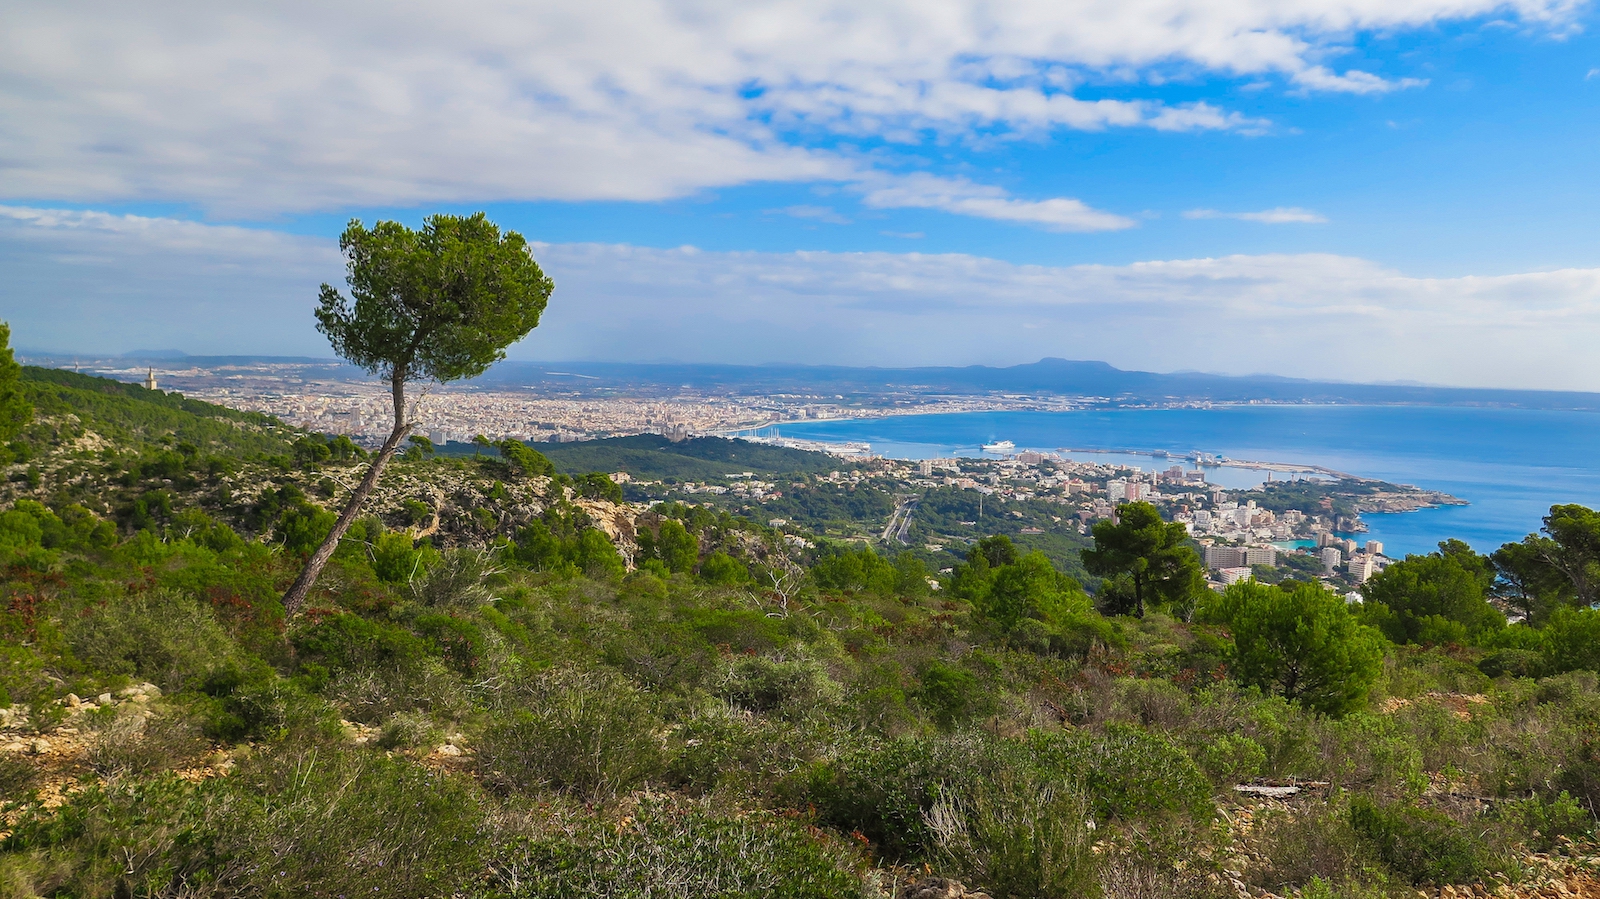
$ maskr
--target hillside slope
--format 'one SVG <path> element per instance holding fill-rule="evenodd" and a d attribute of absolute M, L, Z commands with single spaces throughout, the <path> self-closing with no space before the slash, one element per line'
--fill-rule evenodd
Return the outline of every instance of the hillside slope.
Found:
<path fill-rule="evenodd" d="M 35 407 L 37 422 L 30 437 L 35 440 L 77 440 L 89 432 L 120 451 L 139 451 L 166 442 L 187 442 L 201 451 L 240 457 L 286 453 L 298 433 L 267 415 L 239 411 L 183 397 L 179 394 L 146 390 L 141 386 L 62 370 L 24 366 L 22 378 L 25 393 Z"/>

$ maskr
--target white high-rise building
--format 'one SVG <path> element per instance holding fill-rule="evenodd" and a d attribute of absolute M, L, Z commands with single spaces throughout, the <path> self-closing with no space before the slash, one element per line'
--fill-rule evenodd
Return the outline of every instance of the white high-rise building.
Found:
<path fill-rule="evenodd" d="M 1253 574 L 1252 569 L 1245 567 L 1220 569 L 1219 573 L 1221 581 L 1224 585 L 1230 585 L 1250 578 Z"/>
<path fill-rule="evenodd" d="M 1333 573 L 1341 563 L 1343 556 L 1341 550 L 1335 547 L 1329 546 L 1322 549 L 1319 556 L 1326 572 Z"/>
<path fill-rule="evenodd" d="M 1384 546 L 1382 541 L 1370 540 L 1365 544 L 1365 549 L 1368 554 L 1374 556 L 1382 555 Z"/>
<path fill-rule="evenodd" d="M 1358 584 L 1364 583 L 1373 575 L 1374 565 L 1374 558 L 1370 555 L 1362 554 L 1351 557 L 1347 565 L 1347 569 L 1352 579 Z"/>
<path fill-rule="evenodd" d="M 1249 566 L 1260 565 L 1277 566 L 1277 549 L 1271 546 L 1250 546 L 1244 548 L 1244 564 Z"/>
<path fill-rule="evenodd" d="M 1205 548 L 1204 555 L 1205 564 L 1209 568 L 1218 570 L 1244 567 L 1248 565 L 1245 555 L 1245 550 L 1239 547 L 1219 546 L 1214 545 Z"/>
<path fill-rule="evenodd" d="M 1114 505 L 1127 501 L 1129 486 L 1128 481 L 1121 479 L 1115 479 L 1107 483 L 1107 490 L 1108 500 Z"/>

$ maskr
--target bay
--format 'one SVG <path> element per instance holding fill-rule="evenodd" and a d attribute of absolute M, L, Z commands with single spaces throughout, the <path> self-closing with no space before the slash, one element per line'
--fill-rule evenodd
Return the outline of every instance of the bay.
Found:
<path fill-rule="evenodd" d="M 1313 405 L 1253 405 L 1189 409 L 1120 409 L 1059 412 L 983 412 L 797 422 L 778 427 L 782 436 L 812 440 L 869 442 L 878 455 L 907 459 L 980 454 L 981 443 L 1010 439 L 1021 449 L 1164 450 L 1178 456 L 1198 451 L 1235 459 L 1318 465 L 1361 476 L 1448 492 L 1471 503 L 1465 506 L 1363 516 L 1370 529 L 1363 538 L 1381 540 L 1390 556 L 1431 551 L 1443 538 L 1463 539 L 1480 551 L 1489 551 L 1538 529 L 1550 506 L 1561 502 L 1600 507 L 1600 413 L 1466 407 Z M 1240 468 L 1207 468 L 1208 478 L 1222 486 L 1241 488 L 1261 482 L 1262 473 Z M 1091 453 L 1076 458 L 1121 462 L 1149 470 L 1178 464 L 1181 460 Z"/>

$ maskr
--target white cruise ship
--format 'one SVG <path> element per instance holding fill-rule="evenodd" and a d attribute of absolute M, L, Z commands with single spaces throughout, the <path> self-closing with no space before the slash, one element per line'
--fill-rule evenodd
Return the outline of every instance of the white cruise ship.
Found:
<path fill-rule="evenodd" d="M 997 441 L 981 445 L 981 448 L 984 452 L 995 453 L 1009 453 L 1015 449 L 1015 445 L 1012 441 L 1006 440 Z"/>

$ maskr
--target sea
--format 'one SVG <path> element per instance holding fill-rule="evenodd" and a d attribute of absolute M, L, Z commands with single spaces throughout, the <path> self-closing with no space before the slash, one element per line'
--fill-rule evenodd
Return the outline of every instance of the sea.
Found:
<path fill-rule="evenodd" d="M 1446 492 L 1467 501 L 1468 505 L 1362 516 L 1369 530 L 1355 537 L 1382 541 L 1387 556 L 1430 552 L 1445 538 L 1462 539 L 1484 553 L 1538 530 L 1551 505 L 1571 502 L 1600 508 L 1600 413 L 1473 407 L 1317 405 L 1245 405 L 1206 408 L 1089 410 L 1056 412 L 978 412 L 796 422 L 777 427 L 780 436 L 818 441 L 871 443 L 871 452 L 891 458 L 982 457 L 981 444 L 1009 439 L 1019 451 L 1103 450 L 1111 452 L 1061 453 L 1069 458 L 1137 466 L 1146 471 L 1194 465 L 1182 458 L 1196 452 L 1239 460 L 1315 465 L 1360 476 Z M 1207 481 L 1237 490 L 1261 484 L 1267 472 L 1249 468 L 1206 466 Z M 1171 453 L 1170 459 L 1141 454 L 1155 451 Z"/>

